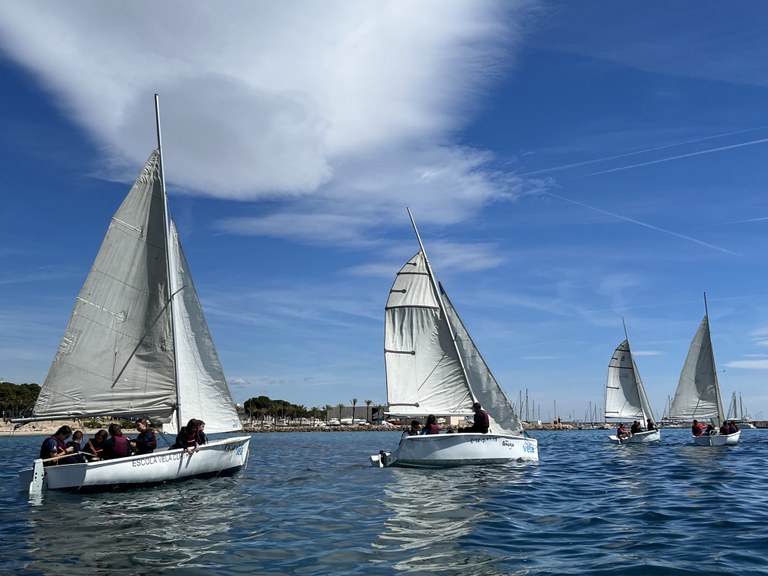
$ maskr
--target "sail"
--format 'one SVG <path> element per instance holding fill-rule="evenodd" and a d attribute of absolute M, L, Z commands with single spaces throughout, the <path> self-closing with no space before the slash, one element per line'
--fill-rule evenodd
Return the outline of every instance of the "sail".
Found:
<path fill-rule="evenodd" d="M 174 222 L 171 219 L 169 240 L 171 268 L 174 272 L 171 278 L 173 301 L 173 316 L 177 357 L 178 391 L 182 425 L 192 418 L 202 419 L 206 424 L 206 433 L 227 432 L 241 429 L 241 424 L 221 367 L 205 317 L 194 286 Z M 164 425 L 164 431 L 171 432 L 176 426 Z"/>
<path fill-rule="evenodd" d="M 471 389 L 477 401 L 481 403 L 491 419 L 491 431 L 498 433 L 509 433 L 522 430 L 522 425 L 509 400 L 488 366 L 457 313 L 442 285 L 439 285 L 444 306 L 454 334 L 469 380 Z"/>
<path fill-rule="evenodd" d="M 169 418 L 176 400 L 173 351 L 168 294 L 165 246 L 165 211 L 158 152 L 153 151 L 126 198 L 113 217 L 95 261 L 76 300 L 73 312 L 33 411 L 33 419 L 79 418 L 91 415 L 113 415 L 127 418 L 145 416 L 155 419 Z"/>
<path fill-rule="evenodd" d="M 615 350 L 609 364 L 606 386 L 605 407 L 605 417 L 627 419 L 644 420 L 644 416 L 637 384 L 638 380 L 628 340 L 624 340 Z"/>
<path fill-rule="evenodd" d="M 716 425 L 721 424 L 724 417 L 721 403 L 712 347 L 708 317 L 706 313 L 691 343 L 670 409 L 670 419 L 701 419 L 710 418 L 714 419 Z"/>
<path fill-rule="evenodd" d="M 446 319 L 442 314 L 437 296 L 431 281 L 424 254 L 420 251 L 403 266 L 396 276 L 387 301 L 385 311 L 385 361 L 388 403 L 391 413 L 406 416 L 472 414 L 473 399 Z"/>

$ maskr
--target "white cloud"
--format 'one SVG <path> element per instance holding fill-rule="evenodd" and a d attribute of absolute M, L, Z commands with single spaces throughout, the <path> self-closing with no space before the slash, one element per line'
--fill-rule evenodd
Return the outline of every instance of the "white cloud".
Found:
<path fill-rule="evenodd" d="M 736 368 L 749 369 L 764 370 L 768 370 L 768 359 L 763 359 L 759 360 L 744 360 L 732 361 L 725 364 L 726 368 Z"/>
<path fill-rule="evenodd" d="M 312 203 L 286 207 L 283 214 L 222 223 L 236 233 L 292 235 L 347 242 L 384 215 L 401 216 L 406 202 L 435 221 L 458 222 L 491 200 L 518 195 L 524 184 L 493 171 L 488 154 L 452 144 L 453 133 L 469 120 L 470 102 L 506 66 L 513 62 L 519 24 L 534 6 L 532 2 L 409 0 L 383 2 L 301 1 L 286 3 L 233 1 L 223 5 L 194 1 L 110 3 L 82 0 L 59 4 L 27 0 L 6 2 L 0 15 L 0 35 L 5 52 L 36 75 L 65 112 L 93 138 L 106 155 L 105 178 L 131 179 L 155 143 L 152 93 L 160 93 L 166 173 L 170 187 L 190 193 L 242 200 L 310 196 Z M 286 220 L 298 221 L 299 226 L 285 226 Z"/>

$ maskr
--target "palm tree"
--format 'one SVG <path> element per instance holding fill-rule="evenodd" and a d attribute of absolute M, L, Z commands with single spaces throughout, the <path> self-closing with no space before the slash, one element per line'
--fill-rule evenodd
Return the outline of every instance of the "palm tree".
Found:
<path fill-rule="evenodd" d="M 366 407 L 366 418 L 369 423 L 371 421 L 371 417 L 369 413 L 370 411 L 370 407 L 372 403 L 372 400 L 365 400 Z"/>
<path fill-rule="evenodd" d="M 327 425 L 329 420 L 330 414 L 331 409 L 332 411 L 332 407 L 330 404 L 326 404 L 324 408 L 326 412 L 325 417 L 326 423 Z"/>
<path fill-rule="evenodd" d="M 344 409 L 344 405 L 343 403 L 339 403 L 337 406 L 337 407 L 339 411 L 339 421 L 341 421 L 342 417 L 342 410 Z"/>
<path fill-rule="evenodd" d="M 352 411 L 352 423 L 354 426 L 355 422 L 355 408 L 358 401 L 357 398 L 353 398 L 351 401 L 353 410 Z"/>

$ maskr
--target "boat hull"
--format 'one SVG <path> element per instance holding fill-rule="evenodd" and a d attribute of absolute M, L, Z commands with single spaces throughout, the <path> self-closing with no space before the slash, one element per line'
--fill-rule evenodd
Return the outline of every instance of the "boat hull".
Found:
<path fill-rule="evenodd" d="M 724 446 L 737 445 L 739 440 L 741 431 L 736 432 L 731 434 L 725 435 L 718 434 L 712 435 L 692 436 L 695 444 L 702 446 Z"/>
<path fill-rule="evenodd" d="M 159 484 L 194 478 L 235 474 L 247 461 L 250 436 L 242 436 L 213 441 L 201 446 L 199 451 L 190 453 L 183 449 L 173 449 L 115 459 L 75 464 L 66 464 L 43 467 L 41 461 L 36 461 L 36 467 L 24 469 L 19 472 L 20 489 L 27 491 L 34 479 L 43 488 L 54 490 L 85 491 L 99 491 Z"/>
<path fill-rule="evenodd" d="M 384 451 L 370 457 L 373 466 L 387 467 L 391 466 L 421 468 L 439 468 L 478 464 L 498 464 L 519 461 L 538 461 L 538 445 L 536 439 L 515 435 L 467 433 L 410 436 L 402 439 L 397 449 L 391 452 Z"/>
<path fill-rule="evenodd" d="M 650 431 L 645 431 L 634 434 L 627 438 L 620 439 L 615 435 L 610 435 L 609 438 L 611 442 L 618 444 L 640 444 L 660 441 L 660 430 L 652 430 Z"/>

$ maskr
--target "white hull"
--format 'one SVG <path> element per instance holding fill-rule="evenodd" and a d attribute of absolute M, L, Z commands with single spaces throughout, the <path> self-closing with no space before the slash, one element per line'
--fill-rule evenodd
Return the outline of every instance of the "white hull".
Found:
<path fill-rule="evenodd" d="M 372 465 L 381 467 L 390 466 L 425 468 L 437 468 L 477 464 L 498 464 L 517 461 L 529 461 L 538 462 L 538 447 L 536 439 L 513 435 L 469 433 L 444 434 L 413 436 L 402 439 L 398 448 L 391 452 L 383 451 L 379 454 L 371 456 Z"/>
<path fill-rule="evenodd" d="M 741 431 L 738 431 L 732 434 L 724 435 L 719 434 L 713 435 L 692 436 L 696 445 L 705 446 L 726 446 L 737 445 L 739 440 Z"/>
<path fill-rule="evenodd" d="M 198 452 L 187 453 L 184 449 L 157 451 L 150 454 L 78 464 L 58 465 L 43 467 L 40 459 L 35 461 L 35 467 L 24 469 L 19 472 L 20 489 L 32 491 L 31 484 L 34 480 L 37 487 L 55 490 L 96 491 L 122 487 L 133 487 L 201 477 L 233 474 L 246 465 L 250 436 L 242 436 L 213 441 L 201 446 Z"/>
<path fill-rule="evenodd" d="M 637 433 L 627 438 L 620 439 L 615 435 L 608 436 L 612 443 L 613 442 L 619 444 L 624 444 L 647 443 L 660 441 L 660 430 L 652 430 Z"/>

